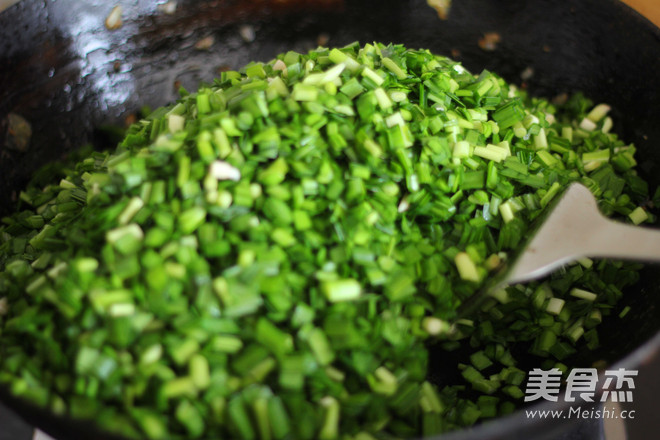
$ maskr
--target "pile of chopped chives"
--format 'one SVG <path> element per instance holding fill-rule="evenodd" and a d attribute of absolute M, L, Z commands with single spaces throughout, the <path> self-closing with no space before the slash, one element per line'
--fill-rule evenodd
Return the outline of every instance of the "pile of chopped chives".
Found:
<path fill-rule="evenodd" d="M 567 370 L 576 349 L 595 349 L 599 344 L 596 326 L 616 309 L 624 287 L 637 281 L 639 265 L 584 259 L 541 282 L 510 287 L 495 293 L 472 319 L 449 326 L 457 308 L 521 242 L 530 224 L 567 183 L 580 180 L 599 198 L 601 210 L 638 224 L 655 218 L 646 208 L 648 186 L 635 172 L 635 148 L 613 135 L 608 105 L 596 105 L 579 95 L 557 105 L 528 96 L 487 70 L 476 76 L 452 60 L 425 51 L 378 44 L 283 54 L 268 63 L 252 63 L 239 72 L 228 71 L 193 95 L 181 90 L 181 99 L 133 125 L 115 152 L 94 152 L 64 170 L 62 178 L 45 186 L 33 184 L 22 193 L 20 211 L 4 219 L 0 231 L 0 379 L 13 393 L 60 414 L 94 421 L 103 429 L 134 438 L 336 439 L 369 440 L 433 435 L 511 412 L 521 403 L 526 375 L 514 353 L 526 350 L 537 366 Z M 461 372 L 455 384 L 429 383 L 429 344 L 439 341 L 445 351 L 460 347 L 469 353 L 457 364 L 448 362 L 443 368 Z"/>

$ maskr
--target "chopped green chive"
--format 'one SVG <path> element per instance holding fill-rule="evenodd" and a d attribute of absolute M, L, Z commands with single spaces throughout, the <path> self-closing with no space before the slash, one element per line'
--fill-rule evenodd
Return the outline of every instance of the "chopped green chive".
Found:
<path fill-rule="evenodd" d="M 455 257 L 455 264 L 461 278 L 468 281 L 479 282 L 481 277 L 480 277 L 476 266 L 468 254 L 464 252 L 459 252 Z"/>
<path fill-rule="evenodd" d="M 649 219 L 649 217 L 644 208 L 640 207 L 636 207 L 628 216 L 633 223 L 633 224 L 637 225 Z"/>
<path fill-rule="evenodd" d="M 342 280 L 332 280 L 323 283 L 322 289 L 327 299 L 332 302 L 345 301 L 357 299 L 360 296 L 362 288 L 360 283 L 353 279 L 346 279 Z"/>
<path fill-rule="evenodd" d="M 18 195 L 22 210 L 3 218 L 0 227 L 0 384 L 10 384 L 13 394 L 59 413 L 95 420 L 101 429 L 110 429 L 131 438 L 354 439 L 431 437 L 511 412 L 522 402 L 526 364 L 568 371 L 576 354 L 599 347 L 598 328 L 637 277 L 637 265 L 582 259 L 542 281 L 494 290 L 474 316 L 456 320 L 457 308 L 513 255 L 535 220 L 568 183 L 579 180 L 590 188 L 604 213 L 628 218 L 633 224 L 654 221 L 660 192 L 650 198 L 648 186 L 637 174 L 636 148 L 611 132 L 614 124 L 606 104 L 595 105 L 577 94 L 564 104 L 531 97 L 487 70 L 475 75 L 448 58 L 396 45 L 354 43 L 342 48 L 318 48 L 305 54 L 289 51 L 266 63 L 253 62 L 240 71 L 227 71 L 194 93 L 182 90 L 178 103 L 158 109 L 130 127 L 115 152 L 82 152 L 79 162 L 58 168 L 49 185 L 41 174 Z M 441 386 L 427 380 L 433 366 L 432 350 L 460 350 L 444 358 L 442 374 L 456 379 Z"/>
<path fill-rule="evenodd" d="M 593 301 L 597 298 L 597 294 L 582 289 L 576 288 L 574 288 L 570 290 L 570 295 L 577 298 L 582 299 L 589 301 Z"/>

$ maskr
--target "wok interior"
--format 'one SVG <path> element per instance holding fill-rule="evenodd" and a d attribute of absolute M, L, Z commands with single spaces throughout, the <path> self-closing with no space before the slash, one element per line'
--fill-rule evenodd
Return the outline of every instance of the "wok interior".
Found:
<path fill-rule="evenodd" d="M 656 76 L 660 68 L 660 32 L 618 3 L 590 0 L 569 2 L 539 1 L 484 2 L 479 0 L 455 0 L 449 19 L 443 22 L 425 1 L 373 0 L 359 2 L 343 0 L 234 2 L 226 1 L 180 1 L 173 17 L 153 10 L 126 9 L 123 27 L 111 33 L 100 26 L 111 7 L 101 2 L 82 5 L 75 0 L 63 0 L 43 6 L 43 2 L 25 0 L 0 16 L 0 120 L 10 112 L 19 113 L 32 124 L 33 136 L 28 151 L 14 151 L 3 145 L 0 151 L 0 213 L 5 214 L 15 208 L 16 195 L 35 169 L 90 141 L 110 148 L 114 139 L 96 128 L 105 124 L 124 124 L 124 117 L 146 103 L 153 108 L 174 101 L 178 84 L 195 91 L 201 81 L 211 82 L 224 68 L 238 69 L 251 60 L 266 61 L 287 50 L 308 51 L 327 38 L 327 46 L 341 46 L 354 41 L 400 43 L 456 58 L 475 74 L 486 68 L 499 74 L 509 81 L 520 85 L 522 72 L 531 67 L 533 74 L 524 84 L 534 95 L 551 97 L 560 93 L 580 91 L 595 101 L 612 104 L 616 131 L 623 140 L 637 145 L 640 174 L 649 182 L 651 195 L 660 182 L 660 125 L 654 119 L 660 112 L 660 87 Z M 651 267 L 644 270 L 639 284 L 625 293 L 622 303 L 633 308 L 624 321 L 606 318 L 598 333 L 605 346 L 577 361 L 586 365 L 600 358 L 614 363 L 659 332 L 660 272 Z M 484 51 L 477 45 L 484 32 L 498 32 L 502 38 L 495 51 Z M 214 44 L 207 50 L 195 49 L 195 42 L 211 36 Z M 249 43 L 241 32 L 243 25 L 251 25 L 255 39 Z M 83 25 L 91 17 L 98 19 L 90 25 Z"/>

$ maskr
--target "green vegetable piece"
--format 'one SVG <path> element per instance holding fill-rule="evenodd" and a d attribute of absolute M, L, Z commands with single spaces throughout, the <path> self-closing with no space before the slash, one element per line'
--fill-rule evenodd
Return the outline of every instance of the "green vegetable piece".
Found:
<path fill-rule="evenodd" d="M 351 279 L 345 279 L 341 280 L 333 280 L 322 283 L 322 289 L 326 297 L 330 302 L 349 301 L 356 299 L 361 296 L 361 285 L 357 280 Z"/>

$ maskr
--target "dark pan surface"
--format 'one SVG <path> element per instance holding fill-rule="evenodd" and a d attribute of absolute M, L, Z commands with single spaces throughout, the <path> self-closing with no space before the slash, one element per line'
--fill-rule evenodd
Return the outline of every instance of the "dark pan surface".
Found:
<path fill-rule="evenodd" d="M 328 38 L 327 45 L 340 46 L 356 40 L 402 43 L 411 47 L 422 47 L 456 58 L 474 73 L 487 68 L 520 85 L 522 72 L 531 67 L 534 73 L 524 84 L 535 95 L 551 97 L 563 92 L 582 91 L 595 101 L 612 104 L 616 132 L 639 148 L 640 171 L 655 190 L 660 182 L 660 90 L 657 74 L 660 70 L 660 31 L 621 3 L 601 0 L 536 1 L 512 0 L 505 1 L 455 0 L 449 19 L 442 22 L 423 0 L 326 0 L 180 1 L 174 16 L 157 11 L 155 2 L 141 0 L 108 2 L 73 0 L 42 1 L 25 0 L 0 14 L 0 215 L 15 210 L 17 195 L 35 169 L 89 142 L 112 147 L 112 138 L 98 128 L 107 124 L 124 124 L 124 118 L 146 104 L 153 108 L 175 100 L 177 83 L 193 91 L 201 81 L 209 82 L 224 68 L 239 68 L 251 60 L 267 61 L 280 52 L 291 50 L 305 51 L 316 46 L 319 36 Z M 625 297 L 633 308 L 624 322 L 604 323 L 602 339 L 610 343 L 589 359 L 602 358 L 630 368 L 653 356 L 660 345 L 660 273 L 648 268 L 637 288 Z M 552 438 L 566 426 L 527 420 L 521 412 L 456 436 L 463 438 Z M 87 424 L 56 418 L 13 399 L 1 388 L 0 396 L 32 423 L 61 438 L 98 438 Z M 9 113 L 19 114 L 32 124 L 32 137 L 28 148 L 20 150 L 7 130 Z M 102 22 L 115 4 L 124 4 L 123 27 L 113 32 L 106 30 Z M 495 51 L 486 52 L 477 45 L 484 32 L 498 32 L 502 38 Z M 256 39 L 248 43 L 241 35 L 241 26 L 251 25 Z M 211 35 L 215 43 L 207 50 L 197 50 L 194 44 Z"/>

